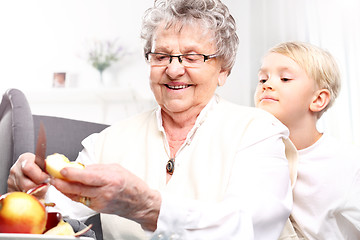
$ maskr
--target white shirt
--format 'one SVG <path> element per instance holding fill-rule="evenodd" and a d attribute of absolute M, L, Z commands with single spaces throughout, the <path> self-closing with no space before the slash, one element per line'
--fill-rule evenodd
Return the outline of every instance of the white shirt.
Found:
<path fill-rule="evenodd" d="M 288 130 L 276 119 L 271 115 L 258 109 L 254 110 L 246 108 L 244 115 L 255 113 L 261 116 L 255 118 L 247 125 L 246 140 L 249 144 L 244 144 L 242 149 L 238 149 L 225 195 L 222 201 L 215 203 L 193 199 L 180 198 L 161 190 L 162 202 L 156 232 L 147 234 L 154 239 L 200 239 L 277 239 L 290 212 L 292 199 L 287 160 L 285 155 L 283 139 L 288 137 Z M 94 152 L 94 146 L 99 134 L 94 134 L 83 141 L 84 149 L 79 155 L 78 160 L 86 165 L 97 162 Z M 202 122 L 206 121 L 208 111 L 218 104 L 215 99 L 202 111 L 197 120 L 194 127 L 189 133 L 184 144 L 188 144 L 194 135 L 205 134 L 197 132 Z M 79 204 L 73 209 L 69 209 L 70 203 L 63 203 L 68 210 L 66 214 L 73 218 L 85 218 L 92 212 L 86 211 L 79 213 Z M 184 145 L 182 152 L 177 154 L 179 160 L 175 163 L 181 162 L 181 158 L 187 156 L 189 149 Z M 165 135 L 161 122 L 160 110 L 158 108 L 157 117 L 159 131 Z M 198 177 L 209 178 L 199 170 Z M 209 136 L 204 136 L 208 138 L 212 132 L 206 131 Z M 169 149 L 166 144 L 164 149 Z M 74 215 L 73 210 L 78 211 Z M 230 144 L 232 139 L 229 135 Z"/>
<path fill-rule="evenodd" d="M 292 216 L 295 221 L 294 227 L 303 234 L 308 239 L 327 240 L 360 239 L 360 154 L 359 150 L 344 144 L 325 134 L 316 143 L 309 147 L 299 151 L 298 173 L 298 177 L 293 191 L 294 195 L 294 204 Z"/>

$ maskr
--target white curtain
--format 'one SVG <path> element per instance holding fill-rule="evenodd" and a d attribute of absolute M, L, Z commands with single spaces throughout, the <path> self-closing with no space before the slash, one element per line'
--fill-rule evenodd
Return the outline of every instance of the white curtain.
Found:
<path fill-rule="evenodd" d="M 336 101 L 334 106 L 326 112 L 319 123 L 319 128 L 327 131 L 342 140 L 360 145 L 360 30 L 360 0 L 355 0 L 256 0 L 251 1 L 252 7 L 252 15 L 251 20 L 252 30 L 251 34 L 253 39 L 251 48 L 254 54 L 253 58 L 260 59 L 267 49 L 280 42 L 297 40 L 309 42 L 327 50 L 335 57 L 339 65 L 342 76 L 342 89 L 340 95 Z M 256 75 L 259 65 L 259 61 L 253 61 L 252 68 L 252 78 L 256 80 Z M 254 92 L 256 81 L 253 81 L 254 85 L 252 87 Z"/>
<path fill-rule="evenodd" d="M 333 134 L 345 141 L 351 141 L 358 144 L 360 143 L 360 100 L 359 96 L 360 86 L 359 82 L 360 70 L 360 19 L 359 15 L 360 11 L 360 5 L 358 0 L 346 0 L 342 1 L 336 0 L 330 1 L 308 1 L 307 6 L 308 19 L 314 20 L 308 22 L 309 36 L 309 41 L 319 46 L 329 50 L 336 58 L 340 67 L 342 76 L 342 91 L 334 106 L 324 117 L 321 122 L 325 128 Z"/>

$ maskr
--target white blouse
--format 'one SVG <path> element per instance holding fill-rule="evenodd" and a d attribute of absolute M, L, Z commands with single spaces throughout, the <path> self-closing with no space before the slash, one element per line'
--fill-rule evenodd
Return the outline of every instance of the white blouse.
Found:
<path fill-rule="evenodd" d="M 295 222 L 294 227 L 308 239 L 328 239 L 332 240 L 353 239 L 360 239 L 360 149 L 356 149 L 347 144 L 338 141 L 325 133 L 316 143 L 309 147 L 299 151 L 298 173 L 298 177 L 293 191 L 294 195 L 294 204 L 292 215 Z"/>
<path fill-rule="evenodd" d="M 177 156 L 175 171 L 180 171 L 173 175 L 168 184 L 165 183 L 166 175 L 165 164 L 149 164 L 150 168 L 156 166 L 163 166 L 163 169 L 154 169 L 154 176 L 160 175 L 164 182 L 157 187 L 150 183 L 151 187 L 157 188 L 161 192 L 162 200 L 156 231 L 139 234 L 135 232 L 142 231 L 140 227 L 128 227 L 124 235 L 134 233 L 135 239 L 235 239 L 260 239 L 269 240 L 278 238 L 290 213 L 292 205 L 292 197 L 289 176 L 288 162 L 285 155 L 285 148 L 283 140 L 288 138 L 288 129 L 271 115 L 262 110 L 237 106 L 231 104 L 215 96 L 209 105 L 200 114 L 194 127 L 189 133 L 182 150 Z M 189 182 L 186 188 L 195 188 L 187 178 L 192 165 L 196 159 L 192 159 L 194 148 L 185 145 L 191 146 L 193 138 L 197 141 L 209 141 L 210 145 L 197 145 L 196 151 L 209 152 L 209 149 L 233 149 L 235 154 L 231 159 L 218 159 L 219 156 L 205 155 L 209 163 L 223 161 L 224 166 L 231 164 L 230 174 L 219 179 L 215 179 L 206 170 L 195 173 L 196 181 L 203 181 L 204 186 L 213 184 L 215 189 L 220 182 L 226 180 L 224 192 L 220 193 L 208 192 L 210 202 L 205 198 L 196 196 L 196 188 L 189 192 L 195 192 L 193 197 L 186 197 L 186 193 L 172 194 L 184 188 L 182 183 Z M 214 126 L 201 123 L 220 118 L 223 113 L 227 118 L 236 117 L 228 122 L 223 122 L 217 128 L 238 129 L 243 129 L 243 138 L 241 144 L 233 144 L 232 141 L 236 142 L 230 130 L 225 137 L 228 142 L 215 141 L 218 135 L 214 135 Z M 99 140 L 99 134 L 94 134 L 83 141 L 84 149 L 79 155 L 77 160 L 86 165 L 99 162 L 95 153 L 95 146 Z M 72 218 L 83 219 L 94 213 L 79 204 L 70 208 L 74 204 L 64 200 L 62 204 L 57 204 L 61 211 Z M 116 228 L 116 217 L 103 215 L 102 219 L 104 239 L 124 239 L 121 233 L 113 233 L 123 225 Z M 165 140 L 165 135 L 161 121 L 160 108 L 155 115 L 158 128 Z M 163 150 L 162 156 L 166 156 L 167 142 L 163 141 L 165 145 L 161 148 L 156 148 L 157 154 Z M 55 196 L 54 190 L 49 190 L 47 197 Z M 248 120 L 244 121 L 236 119 L 237 114 Z M 222 148 L 221 144 L 225 144 L 227 148 Z M 209 140 L 214 139 L 214 146 Z M 125 161 L 120 163 L 127 167 Z M 221 196 L 219 201 L 210 200 L 219 198 Z M 57 193 L 57 203 L 60 199 Z M 232 111 L 239 112 L 233 115 Z M 136 135 L 127 137 L 137 137 L 138 133 Z M 143 135 L 138 138 L 143 140 Z M 220 114 L 212 114 L 216 111 Z M 234 136 L 238 133 L 234 130 Z M 205 192 L 199 192 L 201 196 Z M 226 116 L 230 111 L 231 115 Z"/>

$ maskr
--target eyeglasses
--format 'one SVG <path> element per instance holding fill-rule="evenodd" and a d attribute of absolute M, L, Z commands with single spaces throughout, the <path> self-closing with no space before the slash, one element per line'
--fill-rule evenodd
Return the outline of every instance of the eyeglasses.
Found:
<path fill-rule="evenodd" d="M 200 54 L 189 54 L 177 55 L 173 55 L 162 53 L 154 53 L 150 52 L 146 54 L 145 55 L 146 59 L 150 64 L 152 66 L 166 66 L 171 63 L 173 58 L 178 58 L 179 63 L 180 63 L 185 67 L 201 67 L 204 63 L 206 61 L 213 58 L 217 57 L 217 55 L 215 54 L 208 55 Z"/>

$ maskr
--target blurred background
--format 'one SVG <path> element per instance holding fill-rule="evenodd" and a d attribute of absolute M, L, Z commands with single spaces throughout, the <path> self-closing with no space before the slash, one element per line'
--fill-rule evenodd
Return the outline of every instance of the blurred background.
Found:
<path fill-rule="evenodd" d="M 9 88 L 18 88 L 26 94 L 34 114 L 51 115 L 110 124 L 116 121 L 153 107 L 155 103 L 149 88 L 148 79 L 149 68 L 144 60 L 140 32 L 142 17 L 145 10 L 154 2 L 149 0 L 120 1 L 116 0 L 14 0 L 0 2 L 0 64 L 1 68 L 0 93 L 4 92 Z M 341 93 L 335 104 L 323 117 L 318 128 L 325 129 L 342 140 L 360 144 L 360 1 L 356 0 L 224 0 L 237 22 L 240 45 L 235 66 L 224 87 L 218 88 L 218 93 L 225 98 L 239 104 L 253 106 L 253 94 L 257 84 L 257 73 L 262 55 L 271 47 L 280 42 L 296 40 L 310 42 L 331 52 L 337 60 L 341 70 L 343 79 Z M 89 54 L 102 48 L 117 53 L 118 59 L 114 61 L 104 71 L 100 82 L 100 72 L 89 59 Z"/>

